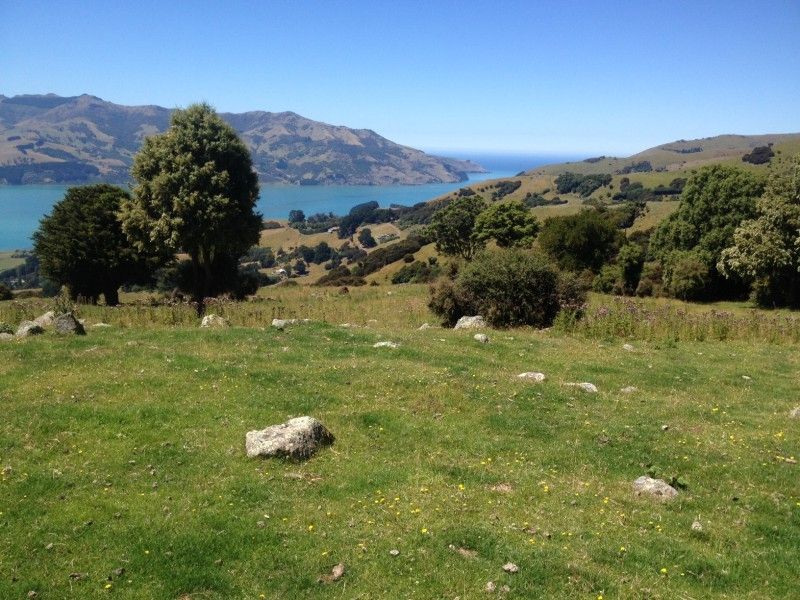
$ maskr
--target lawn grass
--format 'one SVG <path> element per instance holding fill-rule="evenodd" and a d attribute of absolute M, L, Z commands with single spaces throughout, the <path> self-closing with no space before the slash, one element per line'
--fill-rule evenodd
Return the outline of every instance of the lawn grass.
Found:
<path fill-rule="evenodd" d="M 0 546 L 0 598 L 21 598 L 34 589 L 40 597 L 205 598 L 481 598 L 488 580 L 511 588 L 508 598 L 788 598 L 795 595 L 800 539 L 800 495 L 798 427 L 787 415 L 800 401 L 800 355 L 793 344 L 633 341 L 634 351 L 623 350 L 622 339 L 521 330 L 489 332 L 491 343 L 480 345 L 465 331 L 415 329 L 420 319 L 436 322 L 425 310 L 424 286 L 366 288 L 349 297 L 315 296 L 306 288 L 268 291 L 296 315 L 329 318 L 280 331 L 254 326 L 205 331 L 186 324 L 144 326 L 101 307 L 84 310 L 87 319 L 118 315 L 114 328 L 90 330 L 85 338 L 61 338 L 51 334 L 0 344 L 0 469 Z M 246 459 L 243 434 L 303 413 L 319 417 L 338 439 L 306 463 Z M 688 486 L 669 504 L 634 496 L 630 482 L 647 472 L 680 479 Z M 347 572 L 337 583 L 321 584 L 316 579 L 341 561 Z M 524 383 L 514 376 L 533 369 L 548 374 L 543 384 Z M 593 381 L 601 392 L 587 395 L 564 383 Z M 380 340 L 398 341 L 400 349 L 372 348 Z M 339 327 L 347 311 L 361 327 Z M 508 560 L 520 566 L 515 576 L 501 570 Z M 230 311 L 232 321 L 250 315 Z"/>

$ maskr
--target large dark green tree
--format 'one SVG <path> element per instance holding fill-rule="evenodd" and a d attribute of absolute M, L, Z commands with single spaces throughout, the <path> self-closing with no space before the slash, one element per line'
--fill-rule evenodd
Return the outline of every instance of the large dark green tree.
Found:
<path fill-rule="evenodd" d="M 531 247 L 539 230 L 539 224 L 537 219 L 520 200 L 495 203 L 478 215 L 475 222 L 475 235 L 478 240 L 485 241 L 493 238 L 497 245 L 502 248 L 513 247 Z"/>
<path fill-rule="evenodd" d="M 594 209 L 587 209 L 577 214 L 561 217 L 551 217 L 545 221 L 538 239 L 541 248 L 564 269 L 574 271 L 589 269 L 596 272 L 612 258 L 621 244 L 623 237 L 616 225 L 608 218 L 606 214 Z"/>
<path fill-rule="evenodd" d="M 692 252 L 692 269 L 696 270 L 698 259 L 705 264 L 707 272 L 704 276 L 705 290 L 698 297 L 710 299 L 737 296 L 747 292 L 749 286 L 743 279 L 736 277 L 724 278 L 717 269 L 723 250 L 732 245 L 736 228 L 745 220 L 753 218 L 756 212 L 756 200 L 764 190 L 764 181 L 760 176 L 736 167 L 715 165 L 701 169 L 688 180 L 681 194 L 679 208 L 657 227 L 650 241 L 649 252 L 651 258 L 662 263 L 667 273 L 672 271 L 673 263 L 687 264 L 686 252 Z"/>
<path fill-rule="evenodd" d="M 73 299 L 81 297 L 94 304 L 102 293 L 108 306 L 119 304 L 118 289 L 123 283 L 137 281 L 146 276 L 150 266 L 154 266 L 154 261 L 144 260 L 143 255 L 129 241 L 123 232 L 118 217 L 121 204 L 130 200 L 130 194 L 121 188 L 105 184 L 69 188 L 62 200 L 55 204 L 51 214 L 44 217 L 33 237 L 35 252 L 39 259 L 42 275 L 59 285 L 66 285 Z"/>
<path fill-rule="evenodd" d="M 236 259 L 258 242 L 262 217 L 254 211 L 259 191 L 257 176 L 253 168 L 249 151 L 231 127 L 207 104 L 197 104 L 173 113 L 170 128 L 162 134 L 146 138 L 143 147 L 135 157 L 132 172 L 135 183 L 132 199 L 123 204 L 122 214 L 123 230 L 140 249 L 154 248 L 187 253 L 191 259 L 193 279 L 193 293 L 200 315 L 204 309 L 204 299 L 229 290 L 236 280 Z"/>
<path fill-rule="evenodd" d="M 478 250 L 485 246 L 485 241 L 478 239 L 475 233 L 475 225 L 478 215 L 486 209 L 486 205 L 482 197 L 475 195 L 455 199 L 443 208 L 434 213 L 430 225 L 430 231 L 436 243 L 436 249 L 446 255 L 455 256 L 470 260 Z"/>

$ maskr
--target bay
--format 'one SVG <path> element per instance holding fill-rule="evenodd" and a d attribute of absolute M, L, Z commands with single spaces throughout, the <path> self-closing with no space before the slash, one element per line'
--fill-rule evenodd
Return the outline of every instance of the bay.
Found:
<path fill-rule="evenodd" d="M 262 184 L 257 208 L 265 219 L 286 219 L 290 210 L 296 209 L 303 210 L 307 216 L 319 212 L 332 212 L 338 215 L 345 215 L 354 205 L 375 200 L 384 208 L 393 204 L 410 205 L 429 200 L 464 186 L 466 182 L 443 184 L 372 186 L 301 186 Z M 25 185 L 21 186 L 0 186 L 0 250 L 29 249 L 32 245 L 30 236 L 38 227 L 40 219 L 48 213 L 54 204 L 63 197 L 68 185 Z M 488 169 L 489 173 L 471 174 L 469 182 L 513 176 L 521 171 L 545 164 L 570 160 L 575 157 L 543 155 L 474 154 L 454 157 L 474 160 Z"/>

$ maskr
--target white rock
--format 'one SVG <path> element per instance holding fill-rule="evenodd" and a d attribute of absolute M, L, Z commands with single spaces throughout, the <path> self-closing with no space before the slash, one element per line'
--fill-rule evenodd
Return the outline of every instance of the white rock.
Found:
<path fill-rule="evenodd" d="M 492 581 L 488 581 L 485 587 L 485 590 L 490 593 L 492 593 L 496 591 L 496 584 Z"/>
<path fill-rule="evenodd" d="M 791 410 L 789 414 L 790 418 L 800 419 L 800 406 L 797 406 Z"/>
<path fill-rule="evenodd" d="M 678 495 L 678 491 L 664 481 L 659 479 L 654 479 L 647 476 L 641 476 L 634 481 L 633 486 L 637 495 L 646 494 L 658 499 L 665 500 L 671 499 Z"/>
<path fill-rule="evenodd" d="M 382 342 L 378 342 L 373 345 L 374 348 L 380 348 L 384 347 L 388 348 L 395 349 L 399 348 L 399 344 L 395 342 L 391 341 L 380 341 Z"/>
<path fill-rule="evenodd" d="M 108 328 L 112 327 L 111 325 L 103 322 L 99 322 L 92 325 L 93 328 Z"/>
<path fill-rule="evenodd" d="M 400 551 L 396 549 L 393 549 L 389 551 L 389 554 L 394 557 L 398 556 L 400 553 Z"/>
<path fill-rule="evenodd" d="M 598 388 L 594 384 L 587 382 L 582 382 L 580 383 L 568 383 L 565 385 L 572 387 L 577 387 L 585 392 L 590 393 L 598 393 Z"/>
<path fill-rule="evenodd" d="M 622 346 L 622 348 L 626 351 L 627 351 L 631 352 L 635 350 L 634 346 L 628 343 L 627 343 Z"/>
<path fill-rule="evenodd" d="M 278 319 L 276 318 L 272 320 L 271 326 L 281 330 L 285 328 L 286 326 L 295 324 L 299 321 L 296 319 Z"/>
<path fill-rule="evenodd" d="M 691 526 L 691 530 L 697 532 L 701 532 L 703 531 L 703 527 L 699 520 L 694 520 Z"/>
<path fill-rule="evenodd" d="M 485 334 L 479 333 L 474 335 L 474 339 L 478 342 L 484 344 L 489 343 L 489 337 Z"/>
<path fill-rule="evenodd" d="M 291 419 L 284 423 L 268 427 L 264 429 L 247 432 L 246 437 L 246 453 L 248 457 L 287 457 L 297 459 L 309 458 L 319 447 L 333 443 L 334 437 L 321 422 L 311 416 L 304 416 Z"/>
<path fill-rule="evenodd" d="M 11 340 L 15 337 L 13 335 L 8 333 L 4 332 L 0 333 L 0 341 L 6 341 Z"/>
<path fill-rule="evenodd" d="M 41 326 L 32 321 L 24 321 L 20 323 L 20 324 L 15 334 L 15 336 L 19 338 L 26 337 L 34 335 L 42 334 L 44 330 Z"/>
<path fill-rule="evenodd" d="M 516 376 L 521 379 L 528 380 L 538 383 L 545 381 L 546 377 L 544 373 L 538 372 L 523 372 Z"/>
<path fill-rule="evenodd" d="M 222 317 L 215 314 L 210 314 L 203 317 L 200 327 L 203 328 L 223 328 L 229 326 L 229 322 Z"/>
<path fill-rule="evenodd" d="M 626 386 L 620 390 L 621 392 L 626 394 L 630 394 L 634 393 L 638 391 L 638 388 L 634 386 Z"/>
<path fill-rule="evenodd" d="M 478 329 L 487 328 L 487 324 L 482 316 L 478 315 L 479 316 L 464 316 L 459 319 L 455 325 L 454 329 Z"/>
<path fill-rule="evenodd" d="M 504 565 L 503 564 L 503 569 L 505 572 L 515 574 L 513 573 L 518 573 L 519 569 L 519 568 L 516 564 L 509 562 Z"/>
<path fill-rule="evenodd" d="M 426 330 L 431 328 L 431 326 L 429 323 L 425 322 L 417 329 L 420 330 Z"/>
<path fill-rule="evenodd" d="M 53 323 L 55 318 L 55 314 L 52 310 L 43 314 L 36 318 L 33 322 L 43 328 L 50 327 Z"/>

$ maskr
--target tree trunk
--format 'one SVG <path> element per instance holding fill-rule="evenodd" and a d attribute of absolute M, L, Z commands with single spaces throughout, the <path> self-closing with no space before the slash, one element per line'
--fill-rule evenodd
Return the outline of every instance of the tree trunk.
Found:
<path fill-rule="evenodd" d="M 118 288 L 114 287 L 115 288 L 106 289 L 103 293 L 105 300 L 106 306 L 117 306 L 119 303 L 119 297 Z"/>

